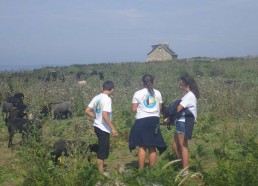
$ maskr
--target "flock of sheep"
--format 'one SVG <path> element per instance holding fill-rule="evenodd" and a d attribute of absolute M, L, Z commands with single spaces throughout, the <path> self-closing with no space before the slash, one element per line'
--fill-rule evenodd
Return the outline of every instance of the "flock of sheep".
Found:
<path fill-rule="evenodd" d="M 8 148 L 11 148 L 13 145 L 13 138 L 15 133 L 18 132 L 22 133 L 22 141 L 23 143 L 27 140 L 29 135 L 30 135 L 36 139 L 36 141 L 40 141 L 42 134 L 43 121 L 42 123 L 42 118 L 50 115 L 54 119 L 67 119 L 72 117 L 71 102 L 62 102 L 50 103 L 42 107 L 38 114 L 37 113 L 33 119 L 28 115 L 27 106 L 24 102 L 24 93 L 17 93 L 12 96 L 7 96 L 2 102 L 1 106 L 2 112 L 2 116 L 8 129 L 9 139 L 8 144 Z M 59 140 L 54 143 L 53 150 L 50 154 L 52 155 L 54 162 L 58 163 L 58 158 L 63 154 L 68 157 L 70 147 L 74 145 L 74 142 L 66 140 Z M 82 149 L 87 153 L 88 151 L 93 152 L 97 152 L 98 148 L 98 144 L 86 144 L 85 142 L 81 142 L 80 147 Z"/>

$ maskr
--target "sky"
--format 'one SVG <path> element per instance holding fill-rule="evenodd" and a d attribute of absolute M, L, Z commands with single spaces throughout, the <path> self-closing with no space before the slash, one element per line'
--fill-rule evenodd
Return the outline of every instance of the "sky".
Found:
<path fill-rule="evenodd" d="M 19 67 L 32 66 L 41 66 L 50 65 L 55 66 L 77 64 L 83 64 L 117 62 L 144 62 L 153 45 L 166 42 L 174 52 L 178 54 L 178 58 L 187 58 L 200 56 L 215 57 L 224 57 L 254 55 L 258 56 L 258 0 L 252 0 L 138 0 L 25 0 L 0 0 L 0 69 L 9 68 L 14 65 Z"/>

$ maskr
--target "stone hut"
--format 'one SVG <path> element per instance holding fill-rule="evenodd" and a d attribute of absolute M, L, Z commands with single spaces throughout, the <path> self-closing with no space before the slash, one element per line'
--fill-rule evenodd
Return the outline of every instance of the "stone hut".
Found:
<path fill-rule="evenodd" d="M 151 52 L 146 55 L 148 55 L 147 60 L 147 62 L 156 61 L 169 61 L 175 59 L 177 59 L 178 55 L 173 51 L 170 49 L 168 44 L 167 43 L 163 43 L 165 44 L 152 45 L 152 50 Z"/>

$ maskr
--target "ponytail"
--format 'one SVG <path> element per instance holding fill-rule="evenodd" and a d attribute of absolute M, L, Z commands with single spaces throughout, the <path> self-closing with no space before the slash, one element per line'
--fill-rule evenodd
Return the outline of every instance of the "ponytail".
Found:
<path fill-rule="evenodd" d="M 142 81 L 144 85 L 148 90 L 149 94 L 154 95 L 155 93 L 154 92 L 153 85 L 154 79 L 152 75 L 147 74 L 142 77 Z"/>

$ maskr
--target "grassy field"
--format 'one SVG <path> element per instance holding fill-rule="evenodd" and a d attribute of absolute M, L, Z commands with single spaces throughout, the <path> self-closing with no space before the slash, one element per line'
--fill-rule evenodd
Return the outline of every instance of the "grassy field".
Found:
<path fill-rule="evenodd" d="M 26 145 L 20 145 L 21 135 L 17 133 L 14 138 L 15 146 L 11 149 L 7 149 L 8 133 L 4 121 L 0 118 L 0 185 L 147 185 L 179 185 L 181 180 L 175 180 L 181 169 L 179 164 L 175 164 L 163 169 L 164 165 L 176 158 L 170 148 L 158 158 L 157 166 L 153 169 L 147 168 L 142 171 L 137 171 L 137 150 L 130 153 L 128 149 L 128 137 L 130 129 L 134 122 L 134 115 L 130 112 L 131 100 L 134 92 L 141 88 L 141 78 L 143 74 L 148 73 L 155 76 L 155 88 L 159 89 L 166 104 L 182 96 L 178 86 L 178 80 L 181 74 L 188 73 L 196 79 L 200 89 L 201 96 L 198 102 L 198 117 L 192 139 L 189 144 L 190 154 L 190 168 L 191 174 L 182 185 L 256 185 L 258 181 L 258 126 L 257 122 L 258 116 L 258 58 L 252 59 L 224 59 L 216 61 L 205 61 L 197 60 L 189 62 L 182 60 L 167 62 L 139 63 L 102 64 L 86 65 L 73 65 L 68 67 L 48 68 L 37 69 L 32 71 L 10 72 L 1 72 L 0 77 L 0 85 L 1 101 L 12 88 L 16 92 L 22 92 L 26 95 L 24 102 L 28 105 L 30 114 L 35 115 L 39 112 L 41 106 L 50 102 L 65 101 L 72 101 L 74 118 L 65 120 L 54 120 L 50 117 L 44 118 L 43 134 L 42 139 L 39 143 L 32 137 Z M 111 153 L 107 163 L 107 170 L 111 175 L 111 179 L 106 179 L 97 172 L 95 161 L 95 154 L 86 154 L 94 159 L 92 165 L 87 161 L 87 157 L 80 154 L 78 149 L 74 146 L 74 157 L 63 157 L 59 165 L 54 165 L 50 156 L 53 144 L 58 139 L 65 139 L 93 143 L 97 141 L 92 128 L 92 120 L 84 115 L 84 109 L 92 98 L 101 91 L 102 82 L 97 75 L 91 75 L 93 70 L 104 73 L 105 80 L 114 80 L 116 88 L 112 96 L 113 104 L 113 121 L 119 132 L 119 138 L 111 138 Z M 161 130 L 167 144 L 170 147 L 175 129 L 169 130 L 161 125 Z M 75 74 L 81 74 L 81 80 L 86 80 L 86 85 L 79 86 Z M 43 81 L 47 74 L 54 71 L 57 78 L 51 76 L 48 82 Z M 190 176 L 195 173 L 202 173 L 195 176 Z M 65 77 L 65 81 L 62 80 L 62 73 Z"/>

